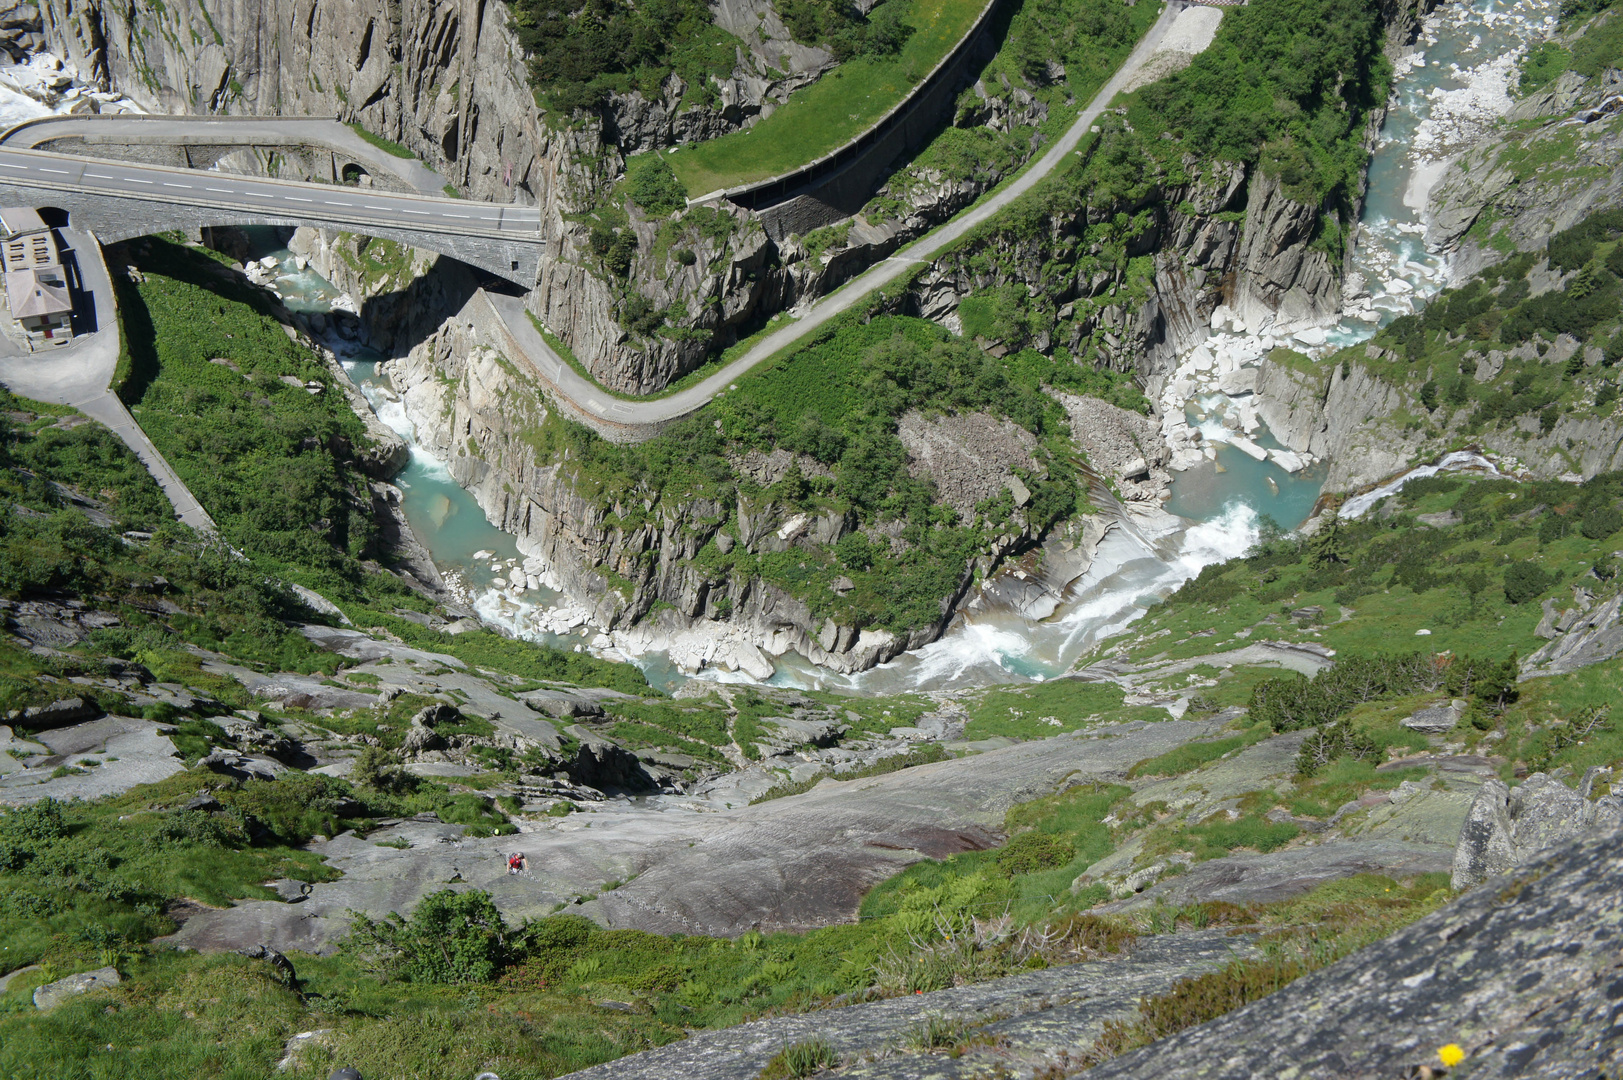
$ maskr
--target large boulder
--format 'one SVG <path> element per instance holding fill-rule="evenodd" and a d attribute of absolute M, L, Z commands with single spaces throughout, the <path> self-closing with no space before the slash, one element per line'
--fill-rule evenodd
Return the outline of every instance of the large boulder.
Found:
<path fill-rule="evenodd" d="M 1450 701 L 1440 702 L 1428 707 L 1420 709 L 1400 722 L 1403 727 L 1429 734 L 1444 734 L 1453 730 L 1467 709 L 1467 703 L 1459 698 Z"/>
<path fill-rule="evenodd" d="M 1452 881 L 1454 889 L 1466 888 L 1525 864 L 1546 849 L 1589 831 L 1623 826 L 1623 799 L 1613 794 L 1591 802 L 1594 781 L 1603 770 L 1591 768 L 1577 790 L 1544 773 L 1535 773 L 1514 790 L 1495 778 L 1485 782 L 1474 801 L 1455 850 Z"/>
<path fill-rule="evenodd" d="M 581 739 L 580 747 L 566 768 L 573 782 L 603 791 L 639 792 L 656 790 L 658 786 L 645 770 L 642 762 L 635 754 L 576 725 L 572 725 L 565 733 Z"/>
<path fill-rule="evenodd" d="M 103 714 L 95 701 L 76 696 L 55 701 L 47 705 L 25 708 L 14 713 L 7 719 L 18 728 L 36 731 L 58 728 L 93 719 Z"/>

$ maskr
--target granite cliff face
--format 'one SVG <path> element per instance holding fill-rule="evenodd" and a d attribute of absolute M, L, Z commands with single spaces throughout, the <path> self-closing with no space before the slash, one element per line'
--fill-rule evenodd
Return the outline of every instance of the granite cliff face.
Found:
<path fill-rule="evenodd" d="M 1280 442 L 1293 451 L 1309 452 L 1328 461 L 1325 491 L 1351 491 L 1394 475 L 1417 461 L 1466 441 L 1520 466 L 1530 478 L 1591 477 L 1623 467 L 1623 432 L 1615 416 L 1599 415 L 1588 409 L 1564 409 L 1547 424 L 1532 411 L 1487 431 L 1475 429 L 1469 409 L 1427 411 L 1414 387 L 1394 384 L 1354 358 L 1341 365 L 1315 364 L 1287 350 L 1277 350 L 1260 364 L 1257 382 L 1258 414 Z M 1477 361 L 1479 373 L 1496 372 L 1508 356 L 1560 365 L 1577 356 L 1591 367 L 1599 363 L 1599 351 L 1562 334 L 1542 357 L 1530 342 L 1504 352 L 1492 350 Z M 1364 355 L 1373 361 L 1386 355 L 1371 344 Z"/>

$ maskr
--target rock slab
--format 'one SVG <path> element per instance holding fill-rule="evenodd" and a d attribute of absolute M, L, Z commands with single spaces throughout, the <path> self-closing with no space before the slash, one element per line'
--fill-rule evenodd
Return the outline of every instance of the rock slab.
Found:
<path fill-rule="evenodd" d="M 1090 1080 L 1153 1076 L 1160 1080 L 1248 1080 L 1253 1077 L 1287 1075 L 1296 1079 L 1417 1076 L 1421 1065 L 1437 1068 L 1437 1048 L 1453 1043 L 1465 1050 L 1465 1063 L 1450 1073 L 1482 1080 L 1505 1077 L 1597 1077 L 1611 1074 L 1623 1056 L 1618 1000 L 1623 991 L 1623 834 L 1613 829 L 1583 837 L 1528 864 L 1513 878 L 1497 879 L 1392 936 L 1239 1010 L 1103 1064 L 1088 1073 Z"/>
<path fill-rule="evenodd" d="M 83 993 L 116 985 L 122 980 L 115 968 L 110 966 L 92 971 L 76 974 L 41 986 L 34 991 L 33 1001 L 37 1009 L 47 1010 Z"/>

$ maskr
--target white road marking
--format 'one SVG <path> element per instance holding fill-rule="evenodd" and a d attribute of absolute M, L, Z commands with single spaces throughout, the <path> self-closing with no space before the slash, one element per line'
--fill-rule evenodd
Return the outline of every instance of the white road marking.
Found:
<path fill-rule="evenodd" d="M 122 179 L 128 182 L 143 184 L 151 186 L 155 183 L 150 180 L 141 179 L 133 177 L 123 177 Z"/>
<path fill-rule="evenodd" d="M 250 191 L 245 191 L 243 194 L 254 197 L 273 199 L 277 197 L 273 194 Z"/>
<path fill-rule="evenodd" d="M 342 206 L 347 207 L 353 206 L 354 204 L 329 200 L 323 200 L 326 205 Z"/>
<path fill-rule="evenodd" d="M 170 182 L 164 182 L 162 186 L 178 188 L 191 189 L 192 185 L 174 183 Z"/>
<path fill-rule="evenodd" d="M 87 172 L 83 174 L 86 178 L 105 179 L 114 179 L 114 176 L 103 174 L 92 174 Z"/>
<path fill-rule="evenodd" d="M 220 193 L 235 194 L 234 190 L 230 189 L 219 189 L 208 187 L 204 189 L 209 192 Z"/>
<path fill-rule="evenodd" d="M 368 204 L 363 204 L 364 208 L 371 210 L 382 211 L 388 211 L 392 208 L 385 206 L 380 206 Z"/>
<path fill-rule="evenodd" d="M 20 165 L 9 163 L 0 163 L 3 167 L 26 171 L 30 170 L 28 166 Z"/>
<path fill-rule="evenodd" d="M 289 201 L 295 201 L 307 203 L 313 202 L 313 199 L 290 196 L 284 196 Z"/>
<path fill-rule="evenodd" d="M 429 211 L 416 210 L 402 207 L 400 212 L 410 214 L 426 216 L 431 216 Z"/>
<path fill-rule="evenodd" d="M 454 214 L 446 212 L 441 215 L 448 218 L 465 219 L 471 219 L 471 215 L 465 214 Z"/>
<path fill-rule="evenodd" d="M 61 175 L 71 175 L 69 171 L 65 170 L 53 169 L 41 166 L 39 171 Z"/>

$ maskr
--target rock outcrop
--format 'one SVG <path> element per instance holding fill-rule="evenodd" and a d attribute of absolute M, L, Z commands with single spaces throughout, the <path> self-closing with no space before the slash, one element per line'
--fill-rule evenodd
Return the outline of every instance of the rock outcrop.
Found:
<path fill-rule="evenodd" d="M 1591 801 L 1595 781 L 1611 771 L 1592 767 L 1576 790 L 1543 773 L 1535 773 L 1512 790 L 1499 780 L 1487 780 L 1472 805 L 1455 852 L 1452 880 L 1453 889 L 1464 889 L 1527 864 L 1545 850 L 1591 831 L 1612 831 L 1623 826 L 1623 799 L 1613 794 Z"/>
<path fill-rule="evenodd" d="M 1598 108 L 1623 95 L 1623 71 L 1612 68 L 1589 80 L 1569 70 L 1548 87 L 1523 99 L 1505 118 L 1510 122 L 1498 138 L 1483 142 L 1452 163 L 1429 197 L 1427 246 L 1455 251 L 1449 272 L 1456 285 L 1507 257 L 1507 252 L 1537 250 L 1549 235 L 1576 224 L 1597 211 L 1623 206 L 1623 172 L 1615 167 L 1623 152 L 1623 112 L 1612 106 L 1609 112 Z M 1617 18 L 1615 11 L 1600 18 Z"/>
<path fill-rule="evenodd" d="M 1479 889 L 1388 938 L 1249 1005 L 1098 1066 L 1086 1075 L 1101 1080 L 1154 1077 L 1170 1080 L 1241 1080 L 1278 1073 L 1284 1062 L 1301 1079 L 1420 1076 L 1423 1065 L 1437 1074 L 1437 1049 L 1453 1043 L 1465 1052 L 1464 1075 L 1489 1078 L 1597 1076 L 1615 1066 L 1623 1052 L 1615 1028 L 1617 979 L 1623 974 L 1623 956 L 1616 947 L 1617 921 L 1623 917 L 1623 839 L 1615 829 L 1597 833 L 1541 857 L 1495 887 Z"/>
<path fill-rule="evenodd" d="M 1472 415 L 1468 409 L 1441 410 L 1431 415 L 1414 393 L 1379 376 L 1373 366 L 1344 356 L 1342 364 L 1317 363 L 1289 350 L 1277 349 L 1259 364 L 1256 388 L 1257 413 L 1276 438 L 1293 451 L 1306 452 L 1328 461 L 1325 491 L 1352 491 L 1398 474 L 1419 460 L 1432 458 L 1467 439 L 1486 452 L 1516 459 L 1531 478 L 1555 479 L 1572 472 L 1586 478 L 1623 467 L 1623 431 L 1616 417 L 1595 415 L 1590 410 L 1566 410 L 1546 429 L 1533 413 L 1487 430 L 1466 430 Z M 1579 343 L 1563 334 L 1540 360 L 1561 363 L 1580 349 Z M 1478 368 L 1498 372 L 1507 354 L 1495 351 L 1480 360 Z M 1537 356 L 1534 343 L 1525 343 L 1513 351 L 1522 356 Z M 1387 357 L 1377 345 L 1367 345 L 1366 356 L 1371 360 Z M 1434 427 L 1410 423 L 1412 417 L 1434 415 Z"/>
<path fill-rule="evenodd" d="M 103 989 L 119 984 L 122 980 L 116 969 L 109 966 L 63 978 L 38 987 L 33 994 L 33 1003 L 39 1010 L 48 1010 L 72 998 L 97 989 Z"/>
<path fill-rule="evenodd" d="M 1089 466 L 1099 474 L 1114 481 L 1125 500 L 1150 502 L 1162 499 L 1172 479 L 1166 468 L 1170 452 L 1155 421 L 1145 415 L 1115 406 L 1094 397 L 1050 391 L 1067 412 L 1073 440 L 1086 456 Z"/>
<path fill-rule="evenodd" d="M 1016 471 L 1031 473 L 1040 468 L 1033 454 L 1037 439 L 1011 421 L 980 412 L 938 417 L 929 420 L 916 410 L 903 414 L 898 425 L 898 437 L 910 457 L 909 472 L 916 478 L 933 481 L 940 500 L 958 512 L 960 521 L 974 521 L 975 505 L 1008 489 L 1018 505 L 1030 499 L 1030 493 Z"/>
<path fill-rule="evenodd" d="M 1593 596 L 1579 595 L 1574 606 L 1556 615 L 1550 602 L 1539 628 L 1539 636 L 1550 638 L 1549 642 L 1528 657 L 1522 664 L 1522 678 L 1563 674 L 1613 658 L 1623 652 L 1623 595 L 1614 596 L 1597 603 Z M 1582 595 L 1588 590 L 1574 590 Z"/>

